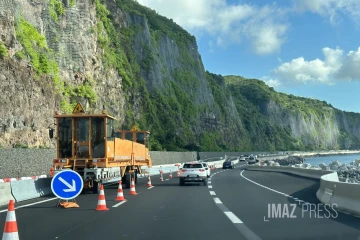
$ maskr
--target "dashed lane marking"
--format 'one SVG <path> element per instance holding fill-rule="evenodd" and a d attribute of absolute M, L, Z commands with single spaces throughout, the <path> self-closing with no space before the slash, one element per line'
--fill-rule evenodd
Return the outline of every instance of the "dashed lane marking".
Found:
<path fill-rule="evenodd" d="M 235 224 L 236 223 L 243 223 L 235 214 L 229 211 L 225 212 L 224 212 L 229 219 Z"/>
<path fill-rule="evenodd" d="M 170 179 L 165 179 L 165 181 L 168 181 Z"/>
<path fill-rule="evenodd" d="M 225 206 L 219 198 L 213 198 L 213 199 L 215 203 L 219 208 L 230 220 L 234 225 L 237 230 L 248 240 L 260 240 L 262 239 L 258 236 L 241 221 L 238 217 Z M 216 195 L 214 191 L 209 191 L 210 193 L 210 195 Z M 215 174 L 228 170 L 224 170 L 213 174 L 212 176 L 216 175 Z M 208 188 L 212 188 L 212 185 L 208 185 Z"/>
<path fill-rule="evenodd" d="M 112 206 L 113 207 L 117 207 L 127 202 L 126 200 L 123 201 L 118 203 Z"/>

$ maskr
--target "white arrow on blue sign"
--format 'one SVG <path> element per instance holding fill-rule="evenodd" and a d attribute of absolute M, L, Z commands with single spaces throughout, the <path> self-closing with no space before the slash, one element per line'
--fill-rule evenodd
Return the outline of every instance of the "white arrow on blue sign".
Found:
<path fill-rule="evenodd" d="M 69 169 L 65 169 L 60 172 L 57 173 L 53 178 L 51 182 L 51 188 L 54 195 L 61 199 L 66 200 L 73 199 L 77 197 L 81 192 L 83 188 L 83 181 L 82 177 L 78 173 L 74 171 Z"/>

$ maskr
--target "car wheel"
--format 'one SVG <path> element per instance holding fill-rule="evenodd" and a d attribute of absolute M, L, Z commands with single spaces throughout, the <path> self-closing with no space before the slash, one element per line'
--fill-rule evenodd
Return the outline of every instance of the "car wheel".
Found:
<path fill-rule="evenodd" d="M 185 185 L 184 180 L 185 179 L 180 178 L 180 183 L 179 181 L 180 186 L 184 186 Z"/>

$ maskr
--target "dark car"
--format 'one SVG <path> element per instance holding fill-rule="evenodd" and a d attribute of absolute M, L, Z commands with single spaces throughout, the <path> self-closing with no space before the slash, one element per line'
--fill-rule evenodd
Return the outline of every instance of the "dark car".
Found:
<path fill-rule="evenodd" d="M 252 157 L 249 157 L 247 161 L 249 165 L 250 164 L 255 164 L 256 163 L 256 159 L 255 158 L 251 156 Z"/>
<path fill-rule="evenodd" d="M 229 168 L 232 169 L 234 168 L 234 164 L 233 161 L 225 161 L 223 164 L 223 169 Z"/>

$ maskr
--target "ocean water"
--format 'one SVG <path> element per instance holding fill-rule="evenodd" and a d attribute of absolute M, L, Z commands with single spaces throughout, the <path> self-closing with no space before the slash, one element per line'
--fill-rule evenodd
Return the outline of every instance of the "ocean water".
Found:
<path fill-rule="evenodd" d="M 305 162 L 303 163 L 308 163 L 312 165 L 310 166 L 317 166 L 322 163 L 326 164 L 324 165 L 328 165 L 332 162 L 337 160 L 339 162 L 348 164 L 352 162 L 357 159 L 360 159 L 360 154 L 354 154 L 352 155 L 341 155 L 331 156 L 319 157 L 305 158 Z"/>

